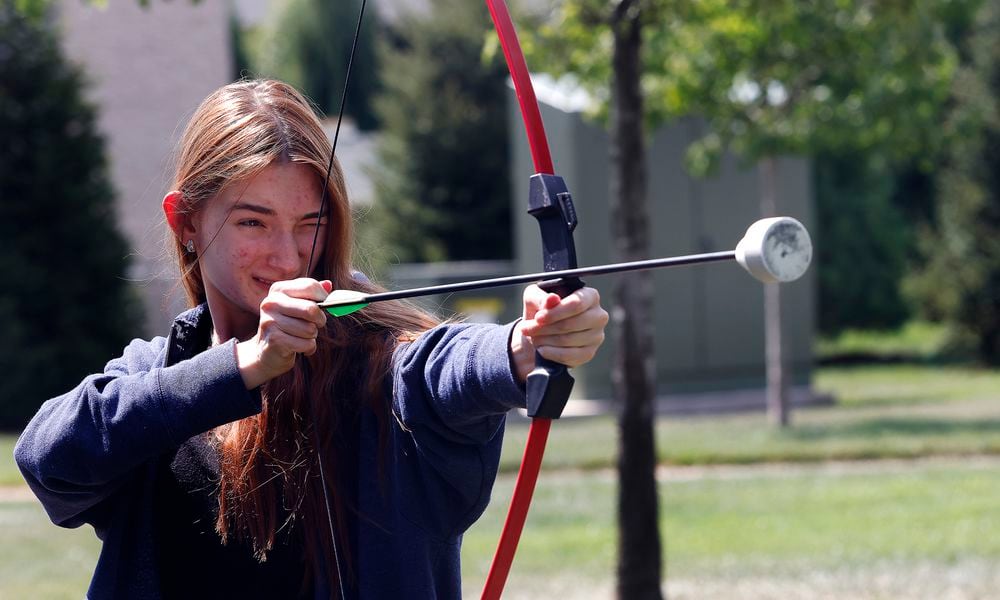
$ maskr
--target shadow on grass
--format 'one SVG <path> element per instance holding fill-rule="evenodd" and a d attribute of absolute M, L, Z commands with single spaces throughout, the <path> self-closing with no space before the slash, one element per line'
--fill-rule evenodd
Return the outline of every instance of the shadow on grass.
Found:
<path fill-rule="evenodd" d="M 941 353 L 919 354 L 900 352 L 872 352 L 854 351 L 825 354 L 817 357 L 816 362 L 817 366 L 832 367 L 874 366 L 885 366 L 908 365 L 918 367 L 968 366 L 975 366 L 975 363 L 965 356 Z"/>
<path fill-rule="evenodd" d="M 837 399 L 837 406 L 854 409 L 859 408 L 869 409 L 874 408 L 891 407 L 913 405 L 921 405 L 940 404 L 951 399 L 943 399 L 941 393 L 937 391 L 929 391 L 925 393 L 909 393 L 896 396 L 887 396 L 883 395 L 854 397 L 843 399 Z"/>
<path fill-rule="evenodd" d="M 829 439 L 864 439 L 891 436 L 902 437 L 926 437 L 971 435 L 1000 437 L 1000 419 L 941 419 L 885 417 L 848 423 L 839 423 L 820 425 L 798 425 L 781 434 L 784 437 L 804 441 L 817 441 Z"/>

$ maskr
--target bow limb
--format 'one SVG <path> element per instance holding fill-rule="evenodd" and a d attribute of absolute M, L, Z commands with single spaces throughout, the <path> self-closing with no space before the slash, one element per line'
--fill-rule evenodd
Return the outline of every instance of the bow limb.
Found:
<path fill-rule="evenodd" d="M 544 266 L 546 271 L 575 268 L 577 264 L 572 232 L 576 224 L 576 217 L 571 198 L 561 178 L 555 175 L 543 124 L 530 77 L 510 15 L 504 0 L 486 0 L 513 81 L 528 139 L 536 174 L 531 177 L 528 212 L 538 219 L 542 235 Z M 565 366 L 547 360 L 536 354 L 536 368 L 528 377 L 526 384 L 528 414 L 532 419 L 525 450 L 507 517 L 481 598 L 485 600 L 496 600 L 500 598 L 509 572 L 535 487 L 552 419 L 559 417 L 572 389 L 573 379 Z M 542 283 L 543 289 L 565 296 L 584 285 L 577 277 Z"/>
<path fill-rule="evenodd" d="M 554 170 L 546 135 L 530 76 L 509 11 L 504 0 L 486 0 L 514 85 L 527 135 L 536 173 L 554 174 Z"/>

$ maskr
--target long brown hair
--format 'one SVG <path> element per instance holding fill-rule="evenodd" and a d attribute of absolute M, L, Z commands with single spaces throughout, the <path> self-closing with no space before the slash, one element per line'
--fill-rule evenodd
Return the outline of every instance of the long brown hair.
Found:
<path fill-rule="evenodd" d="M 335 589 L 338 570 L 331 552 L 323 485 L 327 485 L 334 511 L 337 542 L 344 567 L 350 565 L 345 499 L 334 483 L 343 464 L 358 457 L 338 455 L 334 432 L 357 419 L 365 405 L 376 415 L 382 444 L 387 431 L 389 410 L 383 385 L 393 350 L 399 342 L 410 341 L 438 321 L 409 305 L 386 301 L 347 318 L 329 319 L 312 357 L 301 356 L 292 370 L 261 387 L 263 408 L 260 414 L 223 426 L 216 431 L 220 458 L 219 509 L 216 528 L 225 543 L 234 538 L 250 545 L 259 560 L 264 561 L 280 536 L 293 531 L 302 540 L 309 579 L 313 568 L 328 572 Z M 178 213 L 195 214 L 230 184 L 250 178 L 271 164 L 292 162 L 311 166 L 322 183 L 331 151 L 329 142 L 308 101 L 289 85 L 271 79 L 233 83 L 214 92 L 195 110 L 181 142 L 173 188 L 181 192 Z M 317 258 L 312 278 L 332 280 L 335 289 L 379 290 L 376 286 L 352 277 L 353 238 L 351 213 L 342 170 L 336 160 L 328 184 L 328 213 L 324 251 Z M 205 287 L 196 255 L 183 251 L 180 238 L 174 234 L 171 245 L 181 271 L 181 281 L 191 307 L 206 302 Z M 317 460 L 323 459 L 325 482 L 320 482 Z"/>

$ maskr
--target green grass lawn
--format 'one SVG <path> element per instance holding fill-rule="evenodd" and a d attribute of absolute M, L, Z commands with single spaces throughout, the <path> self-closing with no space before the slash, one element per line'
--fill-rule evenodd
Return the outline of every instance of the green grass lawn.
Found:
<path fill-rule="evenodd" d="M 13 461 L 13 451 L 16 440 L 16 436 L 8 434 L 0 434 L 0 486 L 20 485 L 24 483 L 19 471 Z"/>
<path fill-rule="evenodd" d="M 895 366 L 821 368 L 813 383 L 819 391 L 832 393 L 838 401 L 835 406 L 793 411 L 793 427 L 783 432 L 769 426 L 763 413 L 659 419 L 656 426 L 658 459 L 661 464 L 699 464 L 821 461 L 979 454 L 1000 454 L 1000 372 L 957 367 Z M 617 450 L 616 424 L 611 416 L 560 421 L 553 426 L 546 454 L 547 468 L 612 468 Z M 502 463 L 505 472 L 518 469 L 527 429 L 522 423 L 508 427 Z"/>
<path fill-rule="evenodd" d="M 823 368 L 817 372 L 815 386 L 838 397 L 837 406 L 796 411 L 789 431 L 774 431 L 759 414 L 662 419 L 657 422 L 658 453 L 662 465 L 698 465 L 693 469 L 669 468 L 660 476 L 662 531 L 666 545 L 665 574 L 671 598 L 891 598 L 988 597 L 1000 587 L 1000 575 L 994 567 L 1000 552 L 1000 372 L 953 367 L 897 366 Z M 539 486 L 505 598 L 601 598 L 611 596 L 615 546 L 615 482 L 613 468 L 617 431 L 611 417 L 560 421 L 553 428 Z M 88 527 L 69 532 L 52 526 L 35 503 L 0 501 L 0 521 L 6 542 L 0 551 L 0 599 L 81 597 L 99 545 Z M 516 422 L 507 429 L 501 477 L 486 515 L 466 536 L 463 555 L 467 594 L 477 596 L 494 549 L 527 429 Z M 0 436 L 0 485 L 20 484 L 20 476 L 10 460 L 14 436 Z M 943 457 L 930 460 L 861 462 L 853 459 Z M 855 460 L 843 466 L 830 467 L 829 460 Z"/>
<path fill-rule="evenodd" d="M 762 597 L 850 597 L 837 593 L 855 586 L 859 597 L 938 598 L 947 580 L 925 583 L 918 576 L 929 573 L 945 573 L 959 564 L 966 572 L 957 598 L 976 597 L 975 590 L 992 590 L 1000 581 L 992 566 L 1000 556 L 1000 514 L 996 500 L 1000 491 L 1000 460 L 980 461 L 953 459 L 945 462 L 891 463 L 864 472 L 834 471 L 816 465 L 804 468 L 708 472 L 697 478 L 660 477 L 661 531 L 666 546 L 664 563 L 668 587 L 676 581 L 677 589 L 670 597 L 682 597 L 685 583 L 694 587 L 686 597 L 705 598 L 707 589 L 716 589 L 715 598 L 757 597 L 741 587 L 748 581 L 767 580 L 771 590 L 811 580 L 805 595 L 783 594 Z M 556 473 L 542 476 L 509 583 L 511 597 L 564 598 L 610 597 L 614 571 L 615 531 L 615 479 L 610 471 Z M 465 537 L 463 556 L 467 596 L 476 594 L 483 583 L 509 498 L 512 476 L 501 477 L 493 501 L 485 516 Z M 978 571 L 967 565 L 991 565 Z M 887 594 L 872 594 L 880 585 Z"/>
<path fill-rule="evenodd" d="M 0 502 L 0 528 L 4 540 L 0 547 L 0 600 L 33 599 L 78 599 L 84 596 L 95 564 L 100 545 L 92 529 L 86 526 L 72 531 L 53 526 L 37 502 Z"/>
<path fill-rule="evenodd" d="M 821 360 L 836 360 L 848 357 L 869 357 L 877 359 L 904 359 L 910 361 L 939 361 L 946 358 L 946 350 L 948 331 L 945 325 L 912 320 L 899 329 L 894 331 L 846 330 L 835 336 L 820 336 L 815 347 L 816 357 Z"/>
<path fill-rule="evenodd" d="M 815 594 L 795 597 L 835 597 L 850 584 L 860 589 L 859 597 L 876 597 L 866 585 L 889 586 L 884 597 L 933 598 L 947 581 L 936 579 L 916 590 L 913 586 L 920 576 L 963 568 L 960 590 L 989 590 L 999 582 L 994 568 L 975 569 L 976 564 L 993 564 L 1000 559 L 1000 468 L 1000 460 L 952 460 L 913 463 L 893 462 L 859 472 L 831 470 L 820 465 L 789 468 L 706 470 L 694 478 L 675 471 L 660 478 L 661 530 L 666 545 L 665 571 L 672 598 L 684 597 L 685 585 L 695 588 L 686 597 L 755 597 L 741 592 L 746 581 L 766 581 L 770 587 L 805 582 Z M 509 582 L 509 598 L 609 598 L 614 572 L 615 532 L 615 479 L 612 471 L 544 471 Z M 0 516 L 5 542 L 0 553 L 0 598 L 79 598 L 86 587 L 99 545 L 89 528 L 67 531 L 52 526 L 35 502 L 0 503 Z M 475 598 L 485 578 L 509 498 L 514 476 L 501 476 L 486 514 L 465 537 L 463 556 L 466 594 Z M 972 593 L 952 597 L 989 597 Z"/>

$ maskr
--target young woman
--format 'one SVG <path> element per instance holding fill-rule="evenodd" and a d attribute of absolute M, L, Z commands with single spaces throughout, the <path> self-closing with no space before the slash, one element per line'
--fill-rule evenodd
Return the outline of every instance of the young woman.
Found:
<path fill-rule="evenodd" d="M 134 341 L 99 374 L 88 376 L 72 391 L 46 402 L 20 438 L 14 454 L 26 478 L 55 523 L 68 528 L 90 523 L 104 543 L 88 596 L 95 598 L 243 597 L 248 598 L 460 598 L 460 537 L 486 507 L 497 470 L 506 411 L 524 404 L 523 383 L 536 353 L 574 367 L 589 362 L 601 343 L 608 318 L 594 289 L 584 288 L 562 300 L 531 285 L 523 294 L 523 318 L 507 326 L 443 324 L 405 303 L 377 303 L 347 318 L 331 319 L 316 305 L 333 289 L 376 290 L 352 268 L 352 227 L 343 173 L 336 163 L 328 187 L 327 210 L 319 212 L 330 145 L 307 101 L 291 87 L 276 81 L 250 81 L 224 86 L 201 103 L 184 134 L 173 189 L 162 201 L 190 310 L 178 316 L 168 336 Z M 307 272 L 318 227 L 315 267 Z"/>

